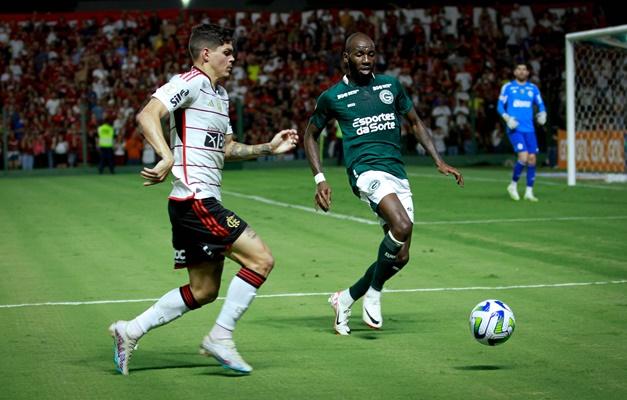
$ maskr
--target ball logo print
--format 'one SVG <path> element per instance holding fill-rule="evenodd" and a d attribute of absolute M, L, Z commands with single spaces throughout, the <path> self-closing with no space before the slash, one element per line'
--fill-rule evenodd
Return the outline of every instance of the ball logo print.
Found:
<path fill-rule="evenodd" d="M 481 302 L 474 307 L 469 317 L 470 329 L 473 336 L 479 343 L 486 345 L 493 346 L 501 344 L 507 341 L 512 335 L 515 329 L 515 318 L 511 308 L 499 300 L 489 299 Z"/>
<path fill-rule="evenodd" d="M 387 90 L 383 90 L 379 93 L 379 97 L 382 102 L 386 104 L 392 104 L 394 100 L 394 96 L 391 91 L 386 89 Z"/>

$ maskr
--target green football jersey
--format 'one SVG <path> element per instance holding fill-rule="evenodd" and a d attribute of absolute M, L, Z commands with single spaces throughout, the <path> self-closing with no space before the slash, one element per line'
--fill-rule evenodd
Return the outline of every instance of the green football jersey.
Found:
<path fill-rule="evenodd" d="M 355 188 L 356 179 L 362 173 L 369 170 L 384 171 L 402 179 L 407 179 L 401 155 L 400 140 L 401 117 L 408 113 L 413 107 L 411 100 L 396 78 L 384 75 L 376 75 L 368 85 L 360 86 L 350 82 L 346 76 L 339 82 L 321 94 L 317 101 L 316 108 L 309 122 L 320 129 L 324 129 L 329 120 L 336 119 L 342 129 L 344 155 L 351 186 Z"/>

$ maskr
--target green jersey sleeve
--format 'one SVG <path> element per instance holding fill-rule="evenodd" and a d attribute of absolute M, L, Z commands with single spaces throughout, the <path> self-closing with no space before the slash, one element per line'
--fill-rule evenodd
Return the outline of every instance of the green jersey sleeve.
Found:
<path fill-rule="evenodd" d="M 330 114 L 330 103 L 327 95 L 327 91 L 325 91 L 318 98 L 314 112 L 310 119 L 310 123 L 315 125 L 318 129 L 324 129 L 327 123 L 332 117 Z"/>
<path fill-rule="evenodd" d="M 398 80 L 394 79 L 394 85 L 396 89 L 397 94 L 395 104 L 397 110 L 400 115 L 406 115 L 413 107 L 413 103 L 411 99 L 408 95 L 403 87 Z"/>

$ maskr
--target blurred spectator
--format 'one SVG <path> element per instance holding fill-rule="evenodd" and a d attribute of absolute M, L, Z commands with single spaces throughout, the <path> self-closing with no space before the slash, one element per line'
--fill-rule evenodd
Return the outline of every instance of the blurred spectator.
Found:
<path fill-rule="evenodd" d="M 67 168 L 68 164 L 68 160 L 69 144 L 65 136 L 61 133 L 57 133 L 54 138 L 52 145 L 54 149 L 54 153 L 55 165 L 58 168 Z"/>
<path fill-rule="evenodd" d="M 127 156 L 127 163 L 130 165 L 141 165 L 142 146 L 143 148 L 142 140 L 137 132 L 134 132 L 125 142 L 125 148 Z"/>

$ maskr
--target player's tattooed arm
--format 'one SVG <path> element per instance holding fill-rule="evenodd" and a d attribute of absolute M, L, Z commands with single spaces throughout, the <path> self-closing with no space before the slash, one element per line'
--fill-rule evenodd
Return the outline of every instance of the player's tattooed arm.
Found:
<path fill-rule="evenodd" d="M 226 144 L 225 151 L 225 158 L 228 160 L 245 160 L 254 158 L 258 157 L 262 155 L 268 155 L 272 154 L 272 149 L 269 143 L 267 143 L 256 145 L 248 145 L 239 143 L 231 140 Z"/>
<path fill-rule="evenodd" d="M 296 146 L 298 140 L 298 136 L 295 130 L 291 129 L 279 131 L 270 142 L 256 145 L 248 145 L 235 142 L 232 138 L 232 135 L 227 135 L 225 146 L 225 158 L 228 160 L 243 160 L 255 158 L 263 155 L 280 154 L 290 151 Z"/>

